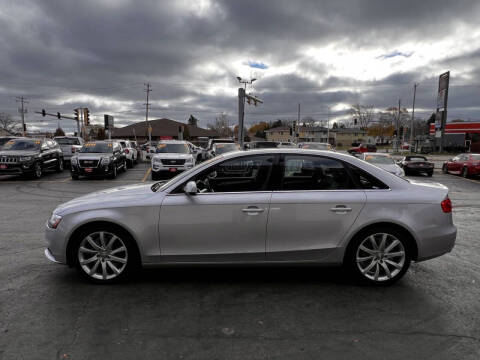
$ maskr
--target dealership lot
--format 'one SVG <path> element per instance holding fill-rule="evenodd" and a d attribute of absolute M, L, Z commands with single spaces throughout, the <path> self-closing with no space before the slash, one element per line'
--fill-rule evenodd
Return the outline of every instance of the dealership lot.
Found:
<path fill-rule="evenodd" d="M 113 180 L 87 179 L 72 181 L 69 172 L 47 174 L 40 180 L 23 180 L 6 177 L 0 178 L 0 226 L 1 230 L 0 294 L 0 355 L 7 359 L 37 358 L 42 359 L 80 359 L 105 357 L 132 358 L 163 357 L 190 359 L 257 358 L 332 358 L 449 358 L 476 359 L 480 354 L 480 323 L 477 319 L 480 312 L 480 223 L 480 180 L 441 174 L 437 169 L 433 178 L 419 177 L 414 178 L 439 182 L 449 187 L 454 207 L 454 220 L 458 230 L 457 243 L 451 254 L 423 263 L 414 264 L 403 280 L 390 288 L 374 288 L 355 285 L 337 269 L 240 267 L 234 268 L 167 268 L 143 271 L 134 281 L 114 286 L 97 286 L 84 283 L 72 269 L 50 263 L 44 256 L 43 226 L 53 209 L 59 204 L 86 193 L 114 186 L 150 181 L 148 164 L 140 164 Z"/>

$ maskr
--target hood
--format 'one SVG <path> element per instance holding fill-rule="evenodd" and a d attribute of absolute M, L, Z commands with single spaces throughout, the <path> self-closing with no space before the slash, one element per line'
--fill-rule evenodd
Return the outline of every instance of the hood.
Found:
<path fill-rule="evenodd" d="M 138 184 L 116 187 L 94 192 L 71 200 L 57 207 L 54 212 L 55 214 L 64 215 L 70 213 L 88 210 L 114 207 L 135 206 L 135 203 L 140 203 L 144 200 L 152 197 L 156 194 L 151 189 L 151 184 L 145 184 L 142 183 Z"/>
<path fill-rule="evenodd" d="M 38 152 L 37 152 L 30 150 L 0 150 L 0 156 L 33 156 L 38 155 Z"/>
<path fill-rule="evenodd" d="M 174 153 L 158 153 L 152 156 L 154 157 L 152 158 L 169 159 L 187 159 L 192 158 L 192 154 Z"/>

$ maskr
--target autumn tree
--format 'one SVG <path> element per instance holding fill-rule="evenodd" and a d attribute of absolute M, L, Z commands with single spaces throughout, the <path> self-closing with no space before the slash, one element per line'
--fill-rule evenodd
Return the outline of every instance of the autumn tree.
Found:
<path fill-rule="evenodd" d="M 54 133 L 54 137 L 59 136 L 65 136 L 65 133 L 62 128 L 58 127 L 55 131 Z"/>
<path fill-rule="evenodd" d="M 188 120 L 188 125 L 191 125 L 197 127 L 198 125 L 198 119 L 192 115 L 191 114 Z"/>

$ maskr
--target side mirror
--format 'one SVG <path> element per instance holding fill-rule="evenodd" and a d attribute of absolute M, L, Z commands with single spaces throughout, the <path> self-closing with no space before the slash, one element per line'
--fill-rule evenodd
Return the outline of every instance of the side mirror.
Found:
<path fill-rule="evenodd" d="M 184 192 L 188 195 L 196 195 L 198 192 L 197 186 L 195 182 L 196 181 L 188 181 L 184 188 Z"/>

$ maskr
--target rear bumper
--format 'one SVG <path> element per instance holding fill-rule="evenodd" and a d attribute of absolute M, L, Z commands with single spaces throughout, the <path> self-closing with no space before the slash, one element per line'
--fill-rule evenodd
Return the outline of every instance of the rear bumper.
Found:
<path fill-rule="evenodd" d="M 439 227 L 438 232 L 430 237 L 422 240 L 418 243 L 418 255 L 416 260 L 417 262 L 426 260 L 440 256 L 451 251 L 454 247 L 457 233 L 457 228 L 453 225 L 449 225 L 451 226 Z"/>

